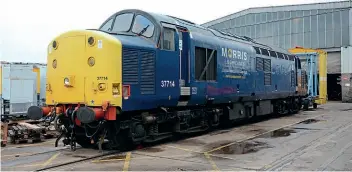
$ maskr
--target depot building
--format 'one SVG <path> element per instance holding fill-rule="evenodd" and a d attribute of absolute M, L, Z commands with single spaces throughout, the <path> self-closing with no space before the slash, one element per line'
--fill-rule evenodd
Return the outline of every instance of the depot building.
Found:
<path fill-rule="evenodd" d="M 329 100 L 342 100 L 346 102 L 352 101 L 352 92 L 349 88 L 352 84 L 340 84 L 341 73 L 344 80 L 352 81 L 352 61 L 348 57 L 352 57 L 352 3 L 349 1 L 339 1 L 324 3 L 306 4 L 252 8 L 237 12 L 203 24 L 202 26 L 208 27 L 238 35 L 247 36 L 261 43 L 282 48 L 287 50 L 291 48 L 298 47 L 321 49 L 328 53 L 327 62 L 327 91 Z"/>

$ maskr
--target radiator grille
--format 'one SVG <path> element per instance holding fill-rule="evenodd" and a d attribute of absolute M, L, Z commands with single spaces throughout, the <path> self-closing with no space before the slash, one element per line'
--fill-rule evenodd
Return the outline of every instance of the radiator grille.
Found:
<path fill-rule="evenodd" d="M 269 59 L 264 59 L 264 85 L 271 85 L 272 76 L 271 69 L 271 60 Z"/>
<path fill-rule="evenodd" d="M 154 52 L 145 51 L 141 51 L 140 54 L 141 59 L 140 60 L 140 73 L 141 71 L 140 78 L 140 88 L 141 94 L 155 94 L 155 56 Z"/>
<path fill-rule="evenodd" d="M 138 50 L 126 48 L 124 48 L 123 51 L 122 55 L 123 59 L 122 61 L 123 65 L 123 80 L 125 84 L 138 84 L 138 71 L 139 73 L 138 66 Z"/>
<path fill-rule="evenodd" d="M 263 63 L 265 62 L 263 60 L 265 59 L 258 57 L 256 59 L 256 70 L 259 71 L 263 71 L 264 65 Z"/>
<path fill-rule="evenodd" d="M 138 49 L 126 48 L 124 46 L 123 51 L 123 60 L 122 64 L 123 72 L 123 83 L 126 84 L 135 85 L 140 84 L 139 86 L 141 94 L 155 94 L 155 70 L 156 66 L 155 57 L 155 53 L 154 51 L 142 50 Z"/>

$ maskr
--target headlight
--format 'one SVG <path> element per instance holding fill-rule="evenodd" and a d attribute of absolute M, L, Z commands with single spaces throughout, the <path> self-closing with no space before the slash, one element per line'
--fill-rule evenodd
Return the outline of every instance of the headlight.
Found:
<path fill-rule="evenodd" d="M 65 78 L 64 81 L 65 86 L 66 85 L 70 85 L 70 83 L 69 78 Z"/>

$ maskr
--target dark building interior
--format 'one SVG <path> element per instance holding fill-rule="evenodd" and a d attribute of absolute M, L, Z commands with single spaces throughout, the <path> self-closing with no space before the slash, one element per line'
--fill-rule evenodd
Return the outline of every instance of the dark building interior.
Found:
<path fill-rule="evenodd" d="M 342 99 L 341 92 L 341 90 L 342 92 L 339 78 L 341 77 L 341 74 L 327 74 L 327 88 L 328 100 L 333 101 L 341 101 Z"/>

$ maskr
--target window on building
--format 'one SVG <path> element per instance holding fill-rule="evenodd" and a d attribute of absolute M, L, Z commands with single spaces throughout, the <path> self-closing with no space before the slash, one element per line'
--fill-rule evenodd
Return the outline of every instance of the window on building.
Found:
<path fill-rule="evenodd" d="M 199 47 L 195 47 L 195 79 L 199 81 L 216 81 L 217 79 L 217 52 L 216 50 Z"/>
<path fill-rule="evenodd" d="M 164 27 L 163 30 L 162 49 L 166 50 L 175 51 L 175 32 L 177 32 L 173 29 Z"/>
<path fill-rule="evenodd" d="M 146 37 L 152 37 L 154 32 L 154 24 L 149 20 L 143 16 L 139 15 L 137 15 L 134 21 L 133 28 L 132 27 L 132 32 L 137 34 L 142 33 L 141 35 L 142 35 Z"/>

